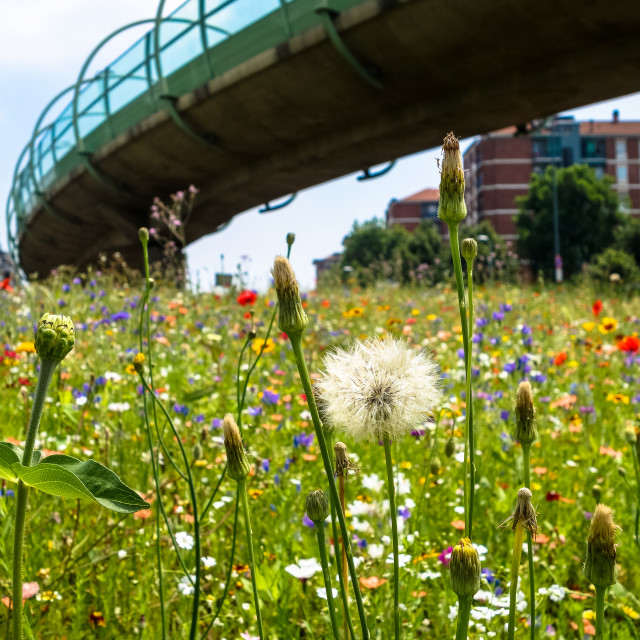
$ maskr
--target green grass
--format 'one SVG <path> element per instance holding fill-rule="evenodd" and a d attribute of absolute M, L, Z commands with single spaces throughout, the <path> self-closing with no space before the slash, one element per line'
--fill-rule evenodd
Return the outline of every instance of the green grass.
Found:
<path fill-rule="evenodd" d="M 590 514 L 595 508 L 592 486 L 601 485 L 601 501 L 610 506 L 619 525 L 619 583 L 608 593 L 607 626 L 616 640 L 640 636 L 640 547 L 635 543 L 637 491 L 631 445 L 624 436 L 628 426 L 640 426 L 640 355 L 619 350 L 620 338 L 640 333 L 640 300 L 612 292 L 598 296 L 586 287 L 517 288 L 495 285 L 474 291 L 476 324 L 473 360 L 477 464 L 473 544 L 482 545 L 482 567 L 491 571 L 471 614 L 470 638 L 505 637 L 512 535 L 499 527 L 512 511 L 523 476 L 521 450 L 511 439 L 517 384 L 525 374 L 532 381 L 541 437 L 531 449 L 532 487 L 541 533 L 534 547 L 540 638 L 552 637 L 546 629 L 553 627 L 557 638 L 583 638 L 585 611 L 595 609 L 595 597 L 581 571 Z M 401 569 L 401 621 L 404 637 L 452 638 L 455 633 L 455 596 L 450 588 L 447 569 L 439 557 L 463 535 L 464 362 L 456 293 L 452 288 L 402 289 L 384 287 L 368 291 L 352 289 L 308 295 L 305 302 L 310 322 L 302 340 L 311 373 L 321 368 L 323 352 L 361 337 L 392 333 L 434 353 L 443 371 L 446 404 L 436 437 L 433 423 L 425 425 L 424 434 L 393 444 L 393 461 L 402 477 L 396 501 L 401 510 L 400 553 L 410 557 Z M 155 496 L 139 378 L 130 365 L 139 345 L 138 326 L 143 283 L 128 285 L 109 276 L 90 276 L 78 285 L 65 275 L 8 296 L 0 291 L 5 351 L 0 366 L 0 438 L 24 440 L 26 410 L 21 386 L 34 393 L 37 357 L 28 351 L 35 324 L 44 311 L 71 315 L 76 327 L 76 347 L 54 376 L 42 419 L 39 448 L 96 460 L 108 466 L 151 501 Z M 306 493 L 326 486 L 322 463 L 288 339 L 275 330 L 272 344 L 262 356 L 249 381 L 242 418 L 243 436 L 255 472 L 247 479 L 265 638 L 331 638 L 327 603 L 315 593 L 324 585 L 321 569 L 305 582 L 285 571 L 285 567 L 318 556 L 316 533 L 303 523 Z M 155 547 L 155 508 L 150 517 L 118 516 L 87 502 L 65 501 L 31 491 L 23 579 L 38 583 L 39 593 L 24 605 L 35 638 L 162 638 Z M 248 347 L 240 370 L 242 381 L 271 319 L 276 294 L 259 295 L 253 307 L 239 305 L 234 295 L 195 294 L 159 286 L 152 291 L 151 322 L 154 388 L 171 414 L 190 462 L 201 511 L 226 464 L 220 424 L 225 413 L 237 414 L 236 370 L 251 320 L 244 315 L 252 308 L 257 341 Z M 392 572 L 389 515 L 386 510 L 384 447 L 345 442 L 363 470 L 346 482 L 348 514 L 372 639 L 391 637 Z M 201 527 L 202 555 L 217 563 L 203 568 L 199 638 L 220 603 L 229 562 L 235 509 L 235 482 L 225 477 Z M 246 566 L 233 567 L 229 594 L 208 637 L 234 639 L 244 632 L 257 637 L 251 582 Z M 188 638 L 193 601 L 178 588 L 183 574 L 164 523 L 160 527 L 168 638 Z M 163 500 L 173 531 L 193 534 L 189 489 L 165 457 L 160 473 Z M 9 598 L 14 497 L 0 497 L 0 592 Z M 178 460 L 179 451 L 159 410 L 157 421 L 170 454 Z M 241 519 L 234 563 L 249 562 Z M 528 637 L 526 608 L 517 617 L 516 639 Z M 525 547 L 520 573 L 520 590 L 529 596 Z M 182 549 L 185 565 L 192 574 L 194 550 Z M 445 443 L 452 434 L 457 449 L 451 458 L 445 454 Z M 0 639 L 5 634 L 7 607 L 0 608 Z M 605 316 L 616 319 L 614 329 L 597 328 Z M 591 310 L 597 296 L 605 306 L 597 318 Z M 494 597 L 507 603 L 501 615 L 489 615 L 498 608 Z M 434 477 L 429 462 L 436 455 L 441 464 Z M 330 557 L 336 590 L 337 563 Z"/>

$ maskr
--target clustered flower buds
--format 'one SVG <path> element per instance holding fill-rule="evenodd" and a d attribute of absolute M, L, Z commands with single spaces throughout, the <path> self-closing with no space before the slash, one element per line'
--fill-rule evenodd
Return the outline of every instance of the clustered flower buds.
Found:
<path fill-rule="evenodd" d="M 74 346 L 75 338 L 74 325 L 70 318 L 66 316 L 45 313 L 41 318 L 38 325 L 35 336 L 35 350 L 42 360 L 47 360 L 59 363 L 67 356 Z"/>
<path fill-rule="evenodd" d="M 443 157 L 441 173 L 440 192 L 438 211 L 438 217 L 446 223 L 457 225 L 466 217 L 467 212 L 464 197 L 465 184 L 463 164 L 458 140 L 451 131 L 444 139 L 443 148 Z"/>
<path fill-rule="evenodd" d="M 316 524 L 323 523 L 327 517 L 329 512 L 329 501 L 325 492 L 321 490 L 310 491 L 307 497 L 305 507 L 306 513 L 309 519 Z"/>
<path fill-rule="evenodd" d="M 298 285 L 292 267 L 286 258 L 279 256 L 275 259 L 272 271 L 279 305 L 278 327 L 289 336 L 302 333 L 308 324 L 308 318 L 302 306 Z"/>
<path fill-rule="evenodd" d="M 453 591 L 461 598 L 471 598 L 476 594 L 480 587 L 481 564 L 477 552 L 468 538 L 462 538 L 453 549 L 451 556 L 449 565 Z"/>
<path fill-rule="evenodd" d="M 468 263 L 472 263 L 476 257 L 478 252 L 478 246 L 476 240 L 472 238 L 465 238 L 461 243 L 461 250 L 462 258 L 463 256 Z"/>
<path fill-rule="evenodd" d="M 604 588 L 615 584 L 617 579 L 615 534 L 618 527 L 614 523 L 611 509 L 599 503 L 592 519 L 587 544 L 587 549 L 584 570 L 585 576 L 595 587 Z"/>
<path fill-rule="evenodd" d="M 527 381 L 522 381 L 518 387 L 515 410 L 516 420 L 514 434 L 515 439 L 524 445 L 529 445 L 538 438 L 536 415 L 536 410 L 534 405 L 531 384 Z"/>
<path fill-rule="evenodd" d="M 232 415 L 226 414 L 223 421 L 223 426 L 224 444 L 227 456 L 227 465 L 228 475 L 237 482 L 243 481 L 250 472 L 250 467 L 242 442 L 239 429 Z"/>

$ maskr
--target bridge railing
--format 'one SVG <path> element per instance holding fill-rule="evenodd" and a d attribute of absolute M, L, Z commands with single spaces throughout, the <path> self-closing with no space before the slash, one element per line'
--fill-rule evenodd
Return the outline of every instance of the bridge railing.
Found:
<path fill-rule="evenodd" d="M 177 120 L 180 116 L 172 107 L 172 101 L 256 54 L 280 43 L 321 21 L 316 9 L 331 3 L 333 9 L 342 10 L 363 0 L 224 0 L 188 0 L 168 16 L 163 16 L 165 0 L 160 0 L 155 17 L 135 22 L 120 28 L 101 41 L 86 60 L 75 83 L 62 91 L 49 102 L 36 122 L 31 138 L 18 159 L 6 209 L 9 246 L 18 265 L 17 247 L 20 235 L 29 231 L 25 224 L 30 213 L 40 205 L 64 218 L 64 212 L 55 211 L 44 194 L 79 165 L 88 163 L 91 154 L 139 121 L 160 110 L 168 109 Z M 115 60 L 90 76 L 93 61 L 102 48 L 118 35 L 145 25 L 152 27 Z M 228 51 L 219 51 L 236 35 L 250 31 L 254 25 L 256 37 L 248 37 L 242 46 L 230 47 Z"/>

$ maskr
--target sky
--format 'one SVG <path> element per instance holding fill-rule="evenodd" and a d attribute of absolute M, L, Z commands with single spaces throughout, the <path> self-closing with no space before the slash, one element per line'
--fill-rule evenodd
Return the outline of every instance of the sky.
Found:
<path fill-rule="evenodd" d="M 439 176 L 436 161 L 440 154 L 436 148 L 399 160 L 389 173 L 377 179 L 359 182 L 354 174 L 302 191 L 289 207 L 262 215 L 255 209 L 236 216 L 224 231 L 207 236 L 189 246 L 187 252 L 192 279 L 208 290 L 221 268 L 221 254 L 225 272 L 235 272 L 239 263 L 249 271 L 248 286 L 263 291 L 270 283 L 269 272 L 274 256 L 286 252 L 285 236 L 289 231 L 296 234 L 291 260 L 302 288 L 311 290 L 315 283 L 315 270 L 312 261 L 341 250 L 342 239 L 349 233 L 355 220 L 361 221 L 383 216 L 392 198 L 401 199 L 425 188 L 438 186 Z M 50 99 L 63 89 L 76 81 L 81 66 L 95 45 L 109 33 L 127 23 L 155 16 L 158 0 L 0 0 L 0 172 L 0 202 L 4 210 L 11 185 L 15 162 L 30 137 L 37 118 Z M 610 120 L 613 109 L 618 109 L 622 120 L 640 120 L 640 93 L 565 112 L 581 119 Z M 96 70 L 112 60 L 147 29 L 142 28 L 114 40 L 96 60 Z M 0 248 L 7 250 L 5 214 L 0 215 Z M 180 3 L 175 0 L 167 0 L 165 15 Z M 462 141 L 463 150 L 471 139 Z"/>

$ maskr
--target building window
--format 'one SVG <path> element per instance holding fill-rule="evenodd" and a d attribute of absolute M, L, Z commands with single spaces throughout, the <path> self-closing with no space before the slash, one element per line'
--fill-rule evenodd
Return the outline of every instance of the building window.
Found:
<path fill-rule="evenodd" d="M 477 202 L 477 207 L 478 215 L 482 215 L 483 211 L 483 203 L 484 195 L 485 194 L 481 193 L 478 195 Z"/>
<path fill-rule="evenodd" d="M 618 183 L 628 183 L 628 165 L 618 165 L 616 169 L 616 174 Z"/>
<path fill-rule="evenodd" d="M 430 219 L 437 218 L 437 214 L 438 204 L 437 202 L 430 202 L 424 203 L 424 202 L 420 204 L 420 214 L 422 219 Z"/>
<path fill-rule="evenodd" d="M 623 139 L 616 139 L 615 146 L 616 153 L 616 157 L 618 160 L 627 158 L 627 150 L 626 139 L 622 138 Z"/>
<path fill-rule="evenodd" d="M 581 141 L 581 154 L 584 159 L 603 158 L 606 156 L 606 147 L 604 138 L 583 138 Z"/>
<path fill-rule="evenodd" d="M 605 171 L 605 167 L 602 165 L 597 165 L 593 167 L 595 172 L 596 178 L 600 179 L 604 177 Z"/>

